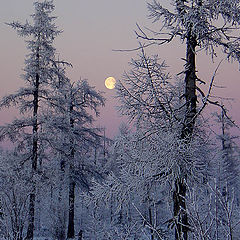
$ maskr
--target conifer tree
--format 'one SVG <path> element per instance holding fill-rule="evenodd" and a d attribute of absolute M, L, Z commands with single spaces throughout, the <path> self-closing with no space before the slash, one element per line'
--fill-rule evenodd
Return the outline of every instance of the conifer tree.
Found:
<path fill-rule="evenodd" d="M 94 171 L 92 167 L 93 163 L 84 163 L 84 157 L 87 153 L 92 151 L 96 146 L 100 144 L 100 130 L 92 125 L 95 119 L 94 114 L 97 118 L 99 114 L 99 108 L 104 105 L 104 99 L 101 94 L 88 84 L 87 80 L 82 80 L 77 82 L 71 83 L 69 79 L 65 78 L 59 83 L 61 84 L 56 83 L 54 92 L 48 97 L 48 101 L 52 114 L 48 116 L 48 120 L 46 126 L 48 130 L 48 134 L 51 133 L 51 146 L 54 151 L 62 156 L 60 165 L 63 173 L 68 173 L 68 191 L 69 195 L 68 212 L 68 223 L 67 238 L 72 240 L 75 236 L 75 227 L 74 221 L 75 211 L 75 192 L 76 184 L 79 184 L 82 188 L 89 189 L 88 175 L 93 175 Z"/>
<path fill-rule="evenodd" d="M 1 107 L 13 105 L 17 107 L 22 115 L 11 123 L 1 128 L 1 138 L 8 137 L 13 141 L 18 143 L 18 149 L 24 152 L 23 159 L 23 163 L 28 162 L 27 159 L 31 160 L 30 168 L 31 170 L 30 179 L 32 183 L 32 187 L 29 200 L 29 209 L 27 235 L 26 240 L 32 240 L 34 233 L 35 206 L 36 192 L 36 186 L 37 184 L 36 177 L 39 172 L 39 162 L 43 153 L 42 151 L 44 142 L 41 138 L 41 127 L 45 120 L 42 114 L 45 104 L 45 97 L 49 95 L 51 84 L 58 79 L 58 66 L 66 63 L 56 59 L 56 50 L 53 46 L 53 41 L 61 32 L 54 23 L 55 17 L 51 16 L 52 12 L 54 9 L 53 1 L 49 0 L 46 0 L 42 2 L 38 1 L 34 2 L 35 13 L 31 16 L 33 20 L 32 24 L 27 21 L 25 24 L 14 22 L 7 24 L 17 31 L 18 35 L 27 39 L 27 46 L 29 53 L 26 58 L 23 78 L 25 81 L 25 86 L 20 88 L 16 93 L 4 97 L 1 102 Z"/>
<path fill-rule="evenodd" d="M 218 179 L 217 183 L 219 190 L 219 191 L 224 192 L 224 188 L 232 189 L 231 188 L 237 189 L 239 174 L 239 165 L 238 152 L 239 150 L 235 142 L 235 141 L 237 137 L 236 136 L 232 136 L 230 132 L 233 127 L 234 127 L 233 122 L 230 118 L 229 119 L 223 111 L 227 112 L 228 111 L 222 109 L 221 114 L 217 114 L 217 121 L 221 126 L 221 134 L 217 136 L 221 143 L 220 151 L 220 155 L 217 160 L 218 162 L 218 166 L 216 174 L 216 178 Z"/>

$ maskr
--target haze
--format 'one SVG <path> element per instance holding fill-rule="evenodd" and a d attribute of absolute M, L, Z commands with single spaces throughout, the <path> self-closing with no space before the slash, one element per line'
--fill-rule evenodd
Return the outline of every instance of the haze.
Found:
<path fill-rule="evenodd" d="M 98 124 L 102 126 L 107 126 L 106 134 L 112 138 L 117 132 L 118 126 L 123 119 L 119 117 L 115 109 L 116 102 L 113 98 L 115 90 L 107 90 L 104 85 L 105 78 L 113 75 L 116 79 L 120 79 L 123 72 L 128 69 L 128 63 L 132 57 L 136 56 L 137 52 L 121 52 L 111 51 L 114 49 L 130 49 L 135 48 L 138 44 L 134 31 L 136 28 L 136 22 L 142 26 L 152 26 L 151 20 L 147 18 L 147 9 L 145 0 L 127 0 L 115 1 L 109 0 L 73 1 L 60 0 L 55 1 L 56 9 L 55 8 L 56 23 L 63 32 L 57 39 L 55 43 L 56 48 L 62 58 L 72 63 L 74 68 L 68 70 L 68 76 L 73 80 L 77 80 L 81 78 L 85 78 L 100 91 L 104 91 L 107 99 L 106 106 L 102 111 Z M 1 82 L 0 96 L 13 92 L 24 83 L 20 77 L 24 63 L 25 54 L 27 53 L 26 46 L 22 38 L 18 37 L 15 31 L 3 23 L 18 20 L 24 23 L 26 19 L 31 20 L 30 15 L 34 10 L 31 0 L 25 0 L 23 1 L 4 1 L 1 3 L 0 16 L 0 32 L 1 36 L 0 41 L 1 51 L 0 60 L 1 72 L 0 70 Z M 218 74 L 217 83 L 228 88 L 218 90 L 221 94 L 236 99 L 231 103 L 232 109 L 230 112 L 237 123 L 240 123 L 240 118 L 237 113 L 239 108 L 239 75 L 237 63 L 232 64 L 224 63 Z M 185 56 L 185 49 L 184 45 L 175 45 L 151 48 L 150 52 L 159 54 L 161 58 L 166 59 L 171 71 L 175 74 L 182 71 L 184 62 L 180 59 Z M 197 63 L 201 78 L 210 80 L 215 68 L 220 60 L 212 63 L 203 55 Z M 13 110 L 4 110 L 1 114 L 1 123 L 9 121 L 17 112 Z"/>

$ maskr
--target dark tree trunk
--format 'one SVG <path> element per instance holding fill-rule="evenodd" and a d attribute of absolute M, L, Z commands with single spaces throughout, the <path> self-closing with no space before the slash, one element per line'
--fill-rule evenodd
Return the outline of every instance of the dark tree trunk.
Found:
<path fill-rule="evenodd" d="M 78 236 L 78 240 L 82 240 L 83 232 L 84 231 L 80 230 Z"/>
<path fill-rule="evenodd" d="M 36 76 L 35 87 L 33 95 L 34 99 L 33 100 L 33 128 L 32 157 L 32 191 L 30 195 L 29 208 L 29 215 L 27 233 L 26 240 L 33 240 L 34 227 L 35 209 L 36 189 L 36 183 L 34 179 L 34 175 L 35 175 L 37 169 L 38 153 L 38 121 L 37 117 L 39 104 L 39 75 L 37 72 Z M 37 54 L 37 60 L 39 63 L 39 54 Z"/>
<path fill-rule="evenodd" d="M 62 195 L 63 193 L 64 178 L 65 172 L 65 160 L 61 160 L 60 165 L 60 169 L 61 173 L 60 174 L 60 183 L 58 197 L 58 206 L 59 206 L 57 211 L 58 215 L 58 222 L 55 227 L 55 234 L 58 240 L 65 240 L 66 238 L 66 226 L 65 215 L 65 211 L 64 204 L 65 202 Z"/>
<path fill-rule="evenodd" d="M 181 134 L 181 138 L 187 143 L 190 141 L 193 131 L 195 123 L 196 107 L 197 102 L 196 89 L 196 72 L 195 53 L 195 49 L 197 44 L 196 37 L 192 35 L 191 31 L 189 30 L 187 41 L 187 46 L 186 61 L 187 59 L 185 74 L 185 92 L 186 108 L 184 124 L 182 130 Z M 175 240 L 188 240 L 188 217 L 186 211 L 186 204 L 185 200 L 186 194 L 186 183 L 187 177 L 185 172 L 184 167 L 180 166 L 180 174 L 179 178 L 175 180 L 175 190 L 173 194 L 174 210 L 174 217 L 176 221 L 175 236 Z"/>
<path fill-rule="evenodd" d="M 74 222 L 74 210 L 75 194 L 75 183 L 72 179 L 72 177 L 70 177 L 69 190 L 69 216 L 68 229 L 67 238 L 69 239 L 73 239 L 75 237 Z"/>
<path fill-rule="evenodd" d="M 186 56 L 187 60 L 186 66 L 185 77 L 185 91 L 186 109 L 184 125 L 182 131 L 181 138 L 186 140 L 188 142 L 192 135 L 194 126 L 195 124 L 196 106 L 197 102 L 196 87 L 196 68 L 195 55 L 195 51 L 197 43 L 196 41 L 196 37 L 192 36 L 192 34 L 190 31 L 187 41 L 187 52 Z"/>
<path fill-rule="evenodd" d="M 197 103 L 196 86 L 196 56 L 195 50 L 197 45 L 197 41 L 196 37 L 192 32 L 192 28 L 190 25 L 187 31 L 188 31 L 187 40 L 186 66 L 185 71 L 185 95 L 186 109 L 184 122 L 183 127 L 181 133 L 181 139 L 188 143 L 191 139 L 195 124 L 196 108 Z M 179 177 L 175 181 L 175 190 L 173 194 L 174 210 L 174 217 L 176 222 L 175 235 L 175 240 L 188 240 L 188 218 L 186 210 L 186 203 L 185 201 L 187 188 L 186 185 L 187 177 L 185 171 L 184 166 L 180 166 L 180 173 Z M 176 0 L 176 5 L 179 13 L 183 18 L 186 11 L 185 4 L 186 0 Z M 202 1 L 200 0 L 196 3 L 200 6 L 202 5 Z M 183 25 L 184 23 L 184 17 L 183 19 Z"/>
<path fill-rule="evenodd" d="M 153 222 L 152 215 L 151 207 L 149 206 L 148 206 L 149 220 L 150 225 L 153 226 Z M 151 236 L 151 240 L 154 240 L 154 234 L 153 229 L 150 229 Z"/>
<path fill-rule="evenodd" d="M 34 189 L 33 189 L 31 194 L 30 194 L 29 211 L 28 227 L 27 231 L 27 235 L 25 239 L 28 240 L 33 240 L 34 224 L 35 208 L 35 186 Z"/>
<path fill-rule="evenodd" d="M 74 220 L 74 214 L 75 196 L 75 182 L 73 178 L 74 162 L 75 152 L 74 145 L 74 141 L 72 138 L 70 142 L 71 144 L 71 155 L 69 167 L 69 171 L 70 175 L 69 180 L 69 215 L 68 228 L 67 237 L 68 239 L 72 239 L 75 237 Z M 72 117 L 70 117 L 70 124 L 72 130 L 74 127 L 74 121 Z M 71 103 L 70 110 L 70 115 L 72 114 L 73 110 L 73 106 Z"/>
<path fill-rule="evenodd" d="M 174 208 L 174 216 L 176 220 L 175 235 L 175 239 L 178 240 L 187 240 L 188 238 L 188 219 L 186 211 L 186 204 L 185 200 L 186 192 L 186 185 L 184 181 L 184 178 L 180 178 L 176 180 L 175 181 L 175 190 L 173 194 Z"/>

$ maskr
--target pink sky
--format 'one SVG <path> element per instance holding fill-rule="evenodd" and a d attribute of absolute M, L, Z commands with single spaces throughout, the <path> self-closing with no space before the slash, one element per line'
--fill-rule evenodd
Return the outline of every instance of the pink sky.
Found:
<path fill-rule="evenodd" d="M 121 79 L 123 71 L 128 69 L 128 62 L 130 58 L 136 56 L 135 52 L 128 53 L 117 52 L 111 51 L 114 49 L 130 49 L 137 46 L 137 41 L 133 31 L 136 29 L 135 23 L 137 22 L 142 26 L 151 26 L 151 21 L 147 19 L 146 0 L 100 0 L 74 1 L 58 0 L 55 1 L 56 9 L 54 13 L 58 18 L 55 23 L 64 31 L 56 40 L 55 45 L 62 58 L 72 63 L 74 67 L 68 71 L 69 77 L 73 80 L 77 80 L 80 78 L 87 78 L 91 84 L 101 91 L 105 91 L 105 96 L 107 99 L 106 106 L 101 112 L 101 116 L 98 123 L 105 127 L 107 136 L 112 137 L 117 133 L 118 126 L 122 120 L 118 115 L 115 109 L 116 101 L 113 97 L 115 90 L 109 90 L 105 88 L 104 83 L 105 77 L 112 76 L 117 79 Z M 0 98 L 8 93 L 13 92 L 24 83 L 20 78 L 24 64 L 24 59 L 27 52 L 24 40 L 16 35 L 16 32 L 3 23 L 15 20 L 25 22 L 33 12 L 32 0 L 16 1 L 10 0 L 1 2 L 0 17 L 0 47 L 1 51 L 0 58 L 1 73 L 0 74 L 1 79 Z M 239 89 L 240 84 L 239 79 L 238 65 L 236 63 L 230 64 L 226 63 L 221 68 L 216 79 L 217 84 L 225 86 L 228 88 L 219 91 L 226 96 L 235 98 L 230 112 L 235 120 L 240 126 L 240 121 L 239 108 L 240 104 Z M 172 46 L 156 47 L 150 51 L 158 54 L 161 58 L 166 60 L 172 72 L 177 73 L 182 71 L 184 62 L 180 59 L 185 56 L 185 45 L 178 45 L 176 41 Z M 206 80 L 210 79 L 213 72 L 221 58 L 212 63 L 204 54 L 200 54 L 197 62 L 199 73 L 199 77 Z M 13 118 L 16 112 L 4 110 L 1 114 L 0 124 Z"/>

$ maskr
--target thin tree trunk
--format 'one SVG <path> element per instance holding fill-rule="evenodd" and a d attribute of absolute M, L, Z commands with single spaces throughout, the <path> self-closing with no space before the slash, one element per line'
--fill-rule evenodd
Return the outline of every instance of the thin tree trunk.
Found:
<path fill-rule="evenodd" d="M 82 240 L 83 232 L 84 231 L 80 230 L 78 236 L 78 240 Z"/>
<path fill-rule="evenodd" d="M 71 157 L 69 167 L 69 175 L 70 173 L 69 180 L 69 215 L 68 228 L 67 237 L 68 239 L 72 239 L 75 237 L 74 220 L 74 214 L 75 196 L 75 182 L 73 178 L 74 162 L 75 152 L 74 145 L 74 141 L 75 140 L 71 139 Z M 72 130 L 74 127 L 74 121 L 71 115 L 70 120 L 70 124 Z M 70 108 L 70 115 L 72 114 L 73 110 L 73 106 L 71 103 Z"/>
<path fill-rule="evenodd" d="M 69 216 L 68 229 L 67 238 L 69 239 L 73 239 L 75 237 L 74 220 L 74 211 L 75 195 L 75 183 L 72 178 L 73 177 L 70 177 L 69 190 Z"/>
<path fill-rule="evenodd" d="M 28 240 L 33 240 L 34 224 L 35 208 L 35 186 L 34 186 L 31 194 L 30 194 L 29 211 L 28 227 L 27 231 L 27 235 L 25 239 Z"/>
<path fill-rule="evenodd" d="M 32 191 L 30 195 L 29 210 L 29 215 L 27 233 L 26 240 L 33 240 L 34 227 L 35 209 L 36 189 L 36 183 L 34 179 L 34 175 L 35 175 L 37 169 L 38 153 L 38 122 L 37 118 L 39 103 L 39 75 L 38 72 L 36 75 L 36 79 L 34 92 L 33 109 L 33 131 L 32 160 Z M 37 60 L 39 63 L 39 54 L 38 52 L 37 55 Z M 38 51 L 39 52 L 39 48 Z"/>
<path fill-rule="evenodd" d="M 149 220 L 150 226 L 153 227 L 153 223 L 152 214 L 151 208 L 152 207 L 148 206 Z M 154 240 L 154 234 L 153 229 L 150 229 L 151 236 L 151 240 Z"/>
<path fill-rule="evenodd" d="M 178 240 L 187 240 L 188 238 L 188 227 L 187 229 L 188 223 L 188 219 L 186 211 L 186 204 L 185 200 L 186 194 L 186 185 L 184 181 L 184 178 L 180 178 L 176 180 L 175 181 L 175 190 L 173 194 L 174 208 L 174 216 L 176 220 L 175 235 L 175 239 Z"/>
<path fill-rule="evenodd" d="M 58 197 L 58 205 L 59 207 L 57 211 L 58 217 L 58 223 L 56 227 L 56 231 L 55 233 L 57 237 L 58 240 L 65 240 L 66 232 L 65 212 L 64 204 L 65 202 L 62 195 L 63 193 L 64 178 L 65 172 L 65 160 L 61 160 L 60 165 L 60 183 Z"/>

